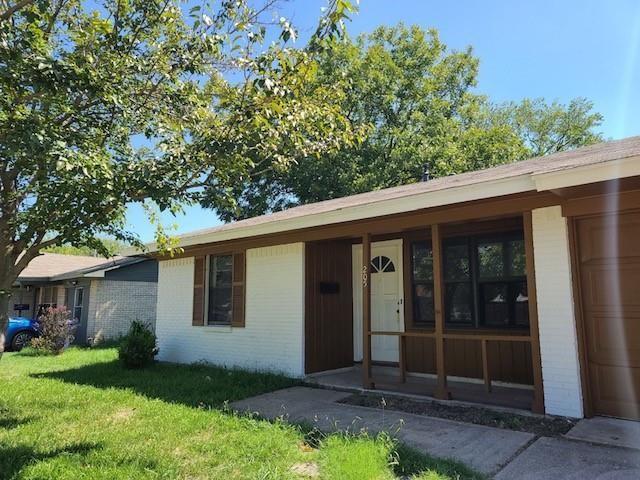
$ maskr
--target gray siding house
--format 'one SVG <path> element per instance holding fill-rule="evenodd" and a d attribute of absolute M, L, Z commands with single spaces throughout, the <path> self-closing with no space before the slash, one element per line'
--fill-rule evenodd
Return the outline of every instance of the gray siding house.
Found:
<path fill-rule="evenodd" d="M 158 266 L 156 260 L 141 256 L 119 257 L 110 259 L 54 254 L 43 254 L 32 261 L 15 283 L 9 315 L 35 318 L 46 308 L 52 306 L 66 306 L 71 312 L 72 317 L 80 321 L 76 336 L 76 344 L 94 343 L 117 338 L 126 333 L 132 320 L 140 320 L 155 328 Z"/>

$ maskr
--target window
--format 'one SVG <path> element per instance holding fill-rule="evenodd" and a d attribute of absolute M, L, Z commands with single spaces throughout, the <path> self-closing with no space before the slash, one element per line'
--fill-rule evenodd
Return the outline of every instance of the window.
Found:
<path fill-rule="evenodd" d="M 37 316 L 38 317 L 44 314 L 45 310 L 49 308 L 57 308 L 57 300 L 58 286 L 51 286 L 49 287 L 42 287 L 39 291 L 38 295 L 40 300 L 38 305 Z"/>
<path fill-rule="evenodd" d="M 84 295 L 84 287 L 76 287 L 74 295 L 74 301 L 73 318 L 77 320 L 81 320 L 82 318 L 83 299 Z"/>
<path fill-rule="evenodd" d="M 395 272 L 395 267 L 391 259 L 385 256 L 378 256 L 373 258 L 371 262 L 372 273 L 380 273 Z"/>
<path fill-rule="evenodd" d="M 521 232 L 490 237 L 462 237 L 445 240 L 443 247 L 444 256 L 445 322 L 450 326 L 467 326 L 492 328 L 513 327 L 527 327 L 529 323 L 528 314 L 528 299 L 526 279 L 524 243 Z"/>
<path fill-rule="evenodd" d="M 209 257 L 208 274 L 208 279 L 207 324 L 212 325 L 230 325 L 232 320 L 233 259 L 233 255 L 213 255 Z"/>
<path fill-rule="evenodd" d="M 444 253 L 443 265 L 444 273 L 445 317 L 445 322 L 454 326 L 468 326 L 473 324 L 473 297 L 471 264 L 469 239 L 467 237 L 445 241 L 443 249 Z"/>
<path fill-rule="evenodd" d="M 424 242 L 414 242 L 411 246 L 411 260 L 413 304 L 413 323 L 418 326 L 433 325 L 435 320 L 434 315 L 434 298 L 433 275 L 433 261 L 431 244 Z"/>
<path fill-rule="evenodd" d="M 483 239 L 477 242 L 479 301 L 479 320 L 484 326 L 491 327 L 528 326 L 528 297 L 526 279 L 524 242 L 521 236 L 504 236 L 500 238 Z"/>

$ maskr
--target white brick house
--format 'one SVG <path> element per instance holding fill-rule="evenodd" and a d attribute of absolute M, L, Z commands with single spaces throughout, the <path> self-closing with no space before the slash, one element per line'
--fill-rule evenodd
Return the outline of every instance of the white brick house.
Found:
<path fill-rule="evenodd" d="M 162 360 L 186 363 L 203 360 L 222 365 L 281 372 L 297 377 L 322 375 L 359 386 L 531 409 L 536 412 L 576 417 L 598 414 L 640 419 L 640 297 L 636 292 L 640 271 L 640 136 L 483 170 L 304 206 L 181 236 L 182 253 L 173 259 L 159 257 L 158 297 L 156 327 Z"/>

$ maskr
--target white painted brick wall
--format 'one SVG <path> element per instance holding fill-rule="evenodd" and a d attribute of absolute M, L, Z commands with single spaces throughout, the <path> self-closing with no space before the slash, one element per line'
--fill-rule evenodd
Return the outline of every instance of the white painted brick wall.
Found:
<path fill-rule="evenodd" d="M 194 263 L 193 258 L 159 261 L 158 298 L 156 331 L 160 348 L 159 359 L 166 361 L 189 363 L 204 360 L 212 363 L 231 367 L 235 366 L 252 370 L 281 372 L 293 376 L 302 376 L 304 372 L 304 243 L 297 243 L 248 250 L 246 256 L 246 305 L 245 328 L 210 326 L 192 327 Z"/>
<path fill-rule="evenodd" d="M 542 367 L 546 412 L 551 414 L 582 418 L 583 414 L 581 386 L 573 298 L 567 220 L 563 217 L 559 205 L 535 210 L 532 217 L 535 264 Z"/>
<path fill-rule="evenodd" d="M 118 338 L 127 332 L 132 321 L 139 320 L 154 327 L 156 315 L 157 291 L 157 284 L 153 282 L 121 281 L 110 280 L 92 280 L 89 292 L 89 301 L 87 323 L 87 337 L 95 338 L 100 337 L 105 340 Z"/>

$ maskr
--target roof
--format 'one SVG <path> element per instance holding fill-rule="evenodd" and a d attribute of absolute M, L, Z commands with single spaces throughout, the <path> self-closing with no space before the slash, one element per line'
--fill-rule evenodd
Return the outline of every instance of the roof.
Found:
<path fill-rule="evenodd" d="M 101 264 L 60 274 L 51 278 L 55 281 L 82 277 L 103 277 L 105 272 L 149 260 L 149 257 L 137 256 L 129 256 L 125 257 L 114 257 Z"/>
<path fill-rule="evenodd" d="M 26 279 L 36 279 L 46 281 L 53 277 L 67 272 L 96 266 L 105 263 L 107 259 L 97 257 L 69 255 L 50 253 L 43 253 L 32 260 L 24 270 L 20 273 L 19 280 Z"/>
<path fill-rule="evenodd" d="M 491 168 L 390 188 L 300 206 L 274 213 L 251 218 L 185 234 L 178 237 L 180 246 L 187 246 L 286 231 L 295 229 L 354 220 L 439 206 L 515 193 L 549 190 L 554 186 L 559 189 L 564 183 L 569 186 L 610 179 L 605 176 L 613 174 L 617 178 L 640 175 L 640 135 L 621 140 L 606 142 L 573 150 L 511 163 Z M 581 179 L 565 180 L 552 182 L 564 173 L 573 174 L 586 169 L 597 169 L 598 173 Z M 597 167 L 606 166 L 617 161 L 614 171 L 605 172 Z M 156 245 L 150 244 L 150 250 L 154 249 Z"/>
<path fill-rule="evenodd" d="M 114 269 L 148 260 L 148 258 L 139 256 L 134 256 L 124 257 L 118 256 L 107 259 L 100 257 L 80 256 L 49 253 L 43 253 L 32 260 L 29 264 L 21 273 L 17 282 L 32 281 L 57 281 L 88 276 L 93 277 L 102 277 L 105 271 Z"/>

